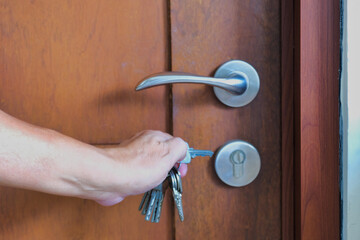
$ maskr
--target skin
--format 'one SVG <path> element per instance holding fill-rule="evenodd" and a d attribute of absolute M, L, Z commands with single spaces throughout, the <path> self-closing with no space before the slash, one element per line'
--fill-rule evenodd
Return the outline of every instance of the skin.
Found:
<path fill-rule="evenodd" d="M 181 139 L 159 131 L 144 131 L 114 147 L 106 148 L 98 148 L 84 143 L 63 135 L 55 131 L 34 126 L 12 117 L 0 110 L 0 185 L 28 189 L 52 194 L 90 199 L 107 206 L 121 202 L 125 197 L 143 193 L 155 187 L 165 179 L 169 170 L 186 156 L 187 144 Z M 187 171 L 187 164 L 182 164 L 180 169 L 181 176 L 185 176 Z"/>

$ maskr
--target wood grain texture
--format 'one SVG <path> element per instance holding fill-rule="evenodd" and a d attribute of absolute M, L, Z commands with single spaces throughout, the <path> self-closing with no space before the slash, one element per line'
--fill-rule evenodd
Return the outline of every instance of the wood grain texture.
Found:
<path fill-rule="evenodd" d="M 117 143 L 144 129 L 156 129 L 164 131 L 169 130 L 168 91 L 163 87 L 156 88 L 140 92 L 133 91 L 138 82 L 147 75 L 166 70 L 168 65 L 167 40 L 167 16 L 166 1 L 112 1 L 52 1 L 40 0 L 34 1 L 0 0 L 0 108 L 14 116 L 31 123 L 53 129 L 86 142 L 99 144 Z"/>
<path fill-rule="evenodd" d="M 283 0 L 281 3 L 281 130 L 282 128 L 281 137 L 282 147 L 281 151 L 282 157 L 282 233 L 282 239 L 293 240 L 295 232 L 294 225 L 294 145 L 294 66 L 294 48 L 293 50 L 294 42 L 294 1 Z"/>
<path fill-rule="evenodd" d="M 144 216 L 137 211 L 141 198 L 141 196 L 128 197 L 120 204 L 110 207 L 103 207 L 93 201 L 57 196 L 22 190 L 0 187 L 1 196 L 0 201 L 1 222 L 0 229 L 0 239 L 13 240 L 22 240 L 37 239 L 41 240 L 58 239 L 62 240 L 77 239 L 95 240 L 102 239 L 134 239 L 138 240 L 147 239 L 161 239 L 166 240 L 173 239 L 173 232 L 172 197 L 169 193 L 165 196 L 160 223 L 156 224 L 150 223 L 145 221 Z"/>
<path fill-rule="evenodd" d="M 296 179 L 296 223 L 297 227 L 296 234 L 296 239 L 321 239 L 325 240 L 340 239 L 340 196 L 339 173 L 339 79 L 340 49 L 340 22 L 339 1 L 331 0 L 308 1 L 304 0 L 297 0 L 296 5 L 297 23 L 296 28 L 296 62 L 298 66 L 295 72 L 297 76 L 296 91 L 296 123 L 295 128 L 297 132 L 296 141 L 296 166 L 297 170 Z"/>
<path fill-rule="evenodd" d="M 219 65 L 231 59 L 238 59 L 246 61 L 253 65 L 259 74 L 261 83 L 259 94 L 253 102 L 243 108 L 230 108 L 220 103 L 216 98 L 211 87 L 200 85 L 173 85 L 173 122 L 174 134 L 187 140 L 192 147 L 215 150 L 229 140 L 238 139 L 248 141 L 259 150 L 262 161 L 261 171 L 256 180 L 247 186 L 240 188 L 229 187 L 220 181 L 215 173 L 213 160 L 207 158 L 195 159 L 191 164 L 188 175 L 183 181 L 184 191 L 183 198 L 185 222 L 181 224 L 176 215 L 176 239 L 281 239 L 281 162 L 280 89 L 280 2 L 265 0 L 246 1 L 226 0 L 172 0 L 171 5 L 172 70 L 210 76 Z"/>
<path fill-rule="evenodd" d="M 154 0 L 148 1 L 41 1 L 0 0 L 0 108 L 14 116 L 34 124 L 58 130 L 65 134 L 87 142 L 109 144 L 123 140 L 143 129 L 157 129 L 165 131 L 169 128 L 169 109 L 168 92 L 162 87 L 138 93 L 134 91 L 137 82 L 147 75 L 156 72 L 167 70 L 168 60 L 167 45 L 167 2 Z M 120 204 L 112 207 L 102 207 L 91 201 L 54 196 L 29 191 L 0 187 L 0 239 L 16 240 L 25 239 L 159 239 L 173 239 L 173 214 L 170 194 L 166 196 L 160 224 L 152 224 L 145 221 L 143 217 L 137 210 L 142 196 L 130 197 Z"/>

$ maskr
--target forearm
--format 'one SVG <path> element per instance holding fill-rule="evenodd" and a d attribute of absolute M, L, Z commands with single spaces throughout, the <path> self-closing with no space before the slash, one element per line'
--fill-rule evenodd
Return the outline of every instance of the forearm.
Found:
<path fill-rule="evenodd" d="M 60 195 L 72 196 L 95 200 L 104 205 L 111 205 L 120 202 L 124 197 L 145 192 L 161 183 L 166 177 L 168 172 L 175 163 L 185 157 L 187 146 L 185 142 L 166 133 L 155 131 L 144 131 L 119 145 L 106 149 L 100 149 L 47 129 L 37 127 L 18 120 L 0 111 L 0 184 L 3 185 L 22 188 Z M 184 177 L 186 173 L 186 164 L 179 169 Z"/>
<path fill-rule="evenodd" d="M 99 195 L 95 186 L 96 174 L 104 174 L 103 171 L 110 175 L 112 170 L 109 165 L 114 164 L 104 151 L 50 130 L 37 127 L 18 120 L 0 111 L 0 184 L 3 185 L 34 190 L 61 195 L 91 198 Z M 97 164 L 100 162 L 104 164 Z"/>

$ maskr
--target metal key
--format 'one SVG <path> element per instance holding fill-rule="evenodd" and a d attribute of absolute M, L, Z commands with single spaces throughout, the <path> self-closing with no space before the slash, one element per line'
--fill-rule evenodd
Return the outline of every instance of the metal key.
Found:
<path fill-rule="evenodd" d="M 181 221 L 184 221 L 184 216 L 182 202 L 182 188 L 180 172 L 175 168 L 172 168 L 169 174 L 170 176 L 170 186 L 172 190 L 174 200 L 176 207 L 177 207 L 179 216 Z"/>
<path fill-rule="evenodd" d="M 188 148 L 188 150 L 185 159 L 184 159 L 178 163 L 182 164 L 180 163 L 186 163 L 186 164 L 190 163 L 193 158 L 200 156 L 210 156 L 210 158 L 213 154 L 213 152 L 209 150 L 199 150 L 192 148 Z"/>
<path fill-rule="evenodd" d="M 156 203 L 153 215 L 151 222 L 153 222 L 158 223 L 160 219 L 161 211 L 164 198 L 166 188 L 164 183 L 163 183 L 158 186 L 162 185 L 161 186 L 161 188 L 159 188 L 158 195 L 157 203 Z"/>
<path fill-rule="evenodd" d="M 165 193 L 167 186 L 165 187 L 162 185 L 167 182 L 165 181 L 159 185 L 155 188 L 145 193 L 143 197 L 139 207 L 140 212 L 142 209 L 142 214 L 145 215 L 145 220 L 158 223 L 160 219 L 161 211 Z M 175 167 L 170 170 L 167 178 L 171 188 L 175 204 L 178 210 L 179 216 L 181 221 L 185 220 L 184 219 L 183 209 L 182 202 L 182 191 L 183 193 L 181 177 L 180 173 Z M 179 168 L 182 163 L 190 163 L 193 158 L 200 156 L 212 156 L 214 152 L 207 150 L 200 150 L 189 148 L 188 149 L 185 159 L 179 162 L 180 163 Z"/>
<path fill-rule="evenodd" d="M 162 190 L 162 183 L 155 188 L 149 191 L 144 194 L 141 202 L 139 207 L 139 211 L 141 211 L 142 208 L 142 215 L 146 215 L 145 218 L 145 220 L 150 221 L 151 215 L 155 216 L 155 211 L 157 210 L 157 206 L 160 198 L 161 198 L 162 193 L 160 194 L 158 193 L 163 191 Z"/>
<path fill-rule="evenodd" d="M 139 211 L 142 211 L 141 214 L 144 215 L 146 214 L 148 206 L 149 198 L 150 200 L 151 191 L 147 191 L 149 192 L 144 193 L 142 200 L 139 207 Z"/>
<path fill-rule="evenodd" d="M 212 157 L 213 153 L 212 151 L 208 150 L 200 150 L 192 148 L 188 148 L 190 149 L 188 150 L 192 159 L 193 158 L 200 156 L 208 156 Z"/>
<path fill-rule="evenodd" d="M 157 195 L 157 191 L 154 190 L 154 188 L 151 192 L 151 195 L 150 200 L 147 207 L 145 219 L 146 221 L 150 221 L 151 215 L 153 211 L 155 204 Z"/>
<path fill-rule="evenodd" d="M 158 206 L 160 198 L 161 193 L 159 192 L 161 191 L 154 191 L 156 192 L 156 196 L 155 200 L 154 207 L 151 218 L 151 222 L 155 222 L 156 213 L 158 210 Z"/>

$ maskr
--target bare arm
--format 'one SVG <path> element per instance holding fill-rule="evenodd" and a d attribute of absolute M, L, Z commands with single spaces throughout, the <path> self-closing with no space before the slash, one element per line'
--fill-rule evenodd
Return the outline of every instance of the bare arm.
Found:
<path fill-rule="evenodd" d="M 156 186 L 166 177 L 167 173 L 176 162 L 184 158 L 186 151 L 186 144 L 179 138 L 175 138 L 168 134 L 156 131 L 145 131 L 113 148 L 101 149 L 78 141 L 51 130 L 37 127 L 18 120 L 0 111 L 0 184 L 3 185 L 33 190 L 54 194 L 77 197 L 95 200 L 104 205 L 111 205 L 119 202 L 127 196 L 142 193 Z M 186 174 L 186 166 L 182 165 L 181 173 Z"/>

